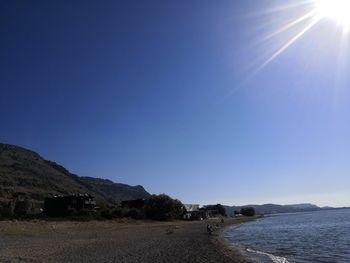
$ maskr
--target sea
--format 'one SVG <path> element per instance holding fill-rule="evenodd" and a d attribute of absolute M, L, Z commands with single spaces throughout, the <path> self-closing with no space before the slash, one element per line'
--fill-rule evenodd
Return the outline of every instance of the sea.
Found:
<path fill-rule="evenodd" d="M 325 210 L 314 212 L 293 213 L 285 214 L 270 215 L 252 222 L 242 224 L 238 226 L 233 226 L 225 232 L 225 237 L 230 245 L 240 249 L 242 253 L 256 262 L 269 263 L 350 263 L 350 209 Z"/>

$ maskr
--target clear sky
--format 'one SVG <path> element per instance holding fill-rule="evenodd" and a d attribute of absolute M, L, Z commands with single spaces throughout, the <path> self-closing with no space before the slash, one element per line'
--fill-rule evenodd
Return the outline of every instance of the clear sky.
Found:
<path fill-rule="evenodd" d="M 310 17 L 297 20 L 313 8 L 304 1 L 261 0 L 179 1 L 85 1 L 0 1 L 0 141 L 29 148 L 40 153 L 44 158 L 56 161 L 78 175 L 100 177 L 134 185 L 141 184 L 151 193 L 166 193 L 187 203 L 220 203 L 234 205 L 253 203 L 291 203 L 310 202 L 320 205 L 350 205 L 350 48 L 350 38 L 343 27 L 332 18 L 323 18 L 311 27 Z"/>

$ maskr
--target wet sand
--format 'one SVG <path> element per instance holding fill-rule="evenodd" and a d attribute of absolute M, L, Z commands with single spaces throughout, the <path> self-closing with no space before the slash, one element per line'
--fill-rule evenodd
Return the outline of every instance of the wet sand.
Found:
<path fill-rule="evenodd" d="M 181 262 L 202 263 L 227 262 L 245 263 L 250 261 L 242 256 L 238 250 L 226 246 L 222 236 L 222 231 L 225 226 L 244 222 L 244 219 L 228 219 L 218 227 L 210 237 L 206 232 L 206 223 L 214 225 L 220 220 L 197 221 L 191 222 L 178 221 L 174 222 L 122 222 L 118 221 L 66 222 L 57 222 L 37 221 L 33 222 L 17 221 L 0 221 L 0 262 L 127 262 L 153 263 L 162 262 Z"/>

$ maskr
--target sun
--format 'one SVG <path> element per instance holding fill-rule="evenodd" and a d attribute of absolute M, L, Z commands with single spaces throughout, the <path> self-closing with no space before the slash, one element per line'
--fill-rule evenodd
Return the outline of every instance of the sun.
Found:
<path fill-rule="evenodd" d="M 295 12 L 295 16 L 294 19 L 288 19 L 286 23 L 281 25 L 265 37 L 266 43 L 270 43 L 274 39 L 278 39 L 279 45 L 272 51 L 270 56 L 257 68 L 256 72 L 258 72 L 280 56 L 282 54 L 290 47 L 303 37 L 323 20 L 332 20 L 329 22 L 333 22 L 337 23 L 341 30 L 337 30 L 337 33 L 341 33 L 341 42 L 340 51 L 344 52 L 350 42 L 350 0 L 295 0 L 296 4 L 277 6 L 264 12 L 265 13 L 275 13 L 281 12 L 281 19 L 283 15 L 288 15 L 289 11 L 293 12 L 294 8 L 301 8 L 299 12 Z M 324 37 L 321 33 L 320 37 Z M 289 34 L 287 38 L 284 37 Z"/>
<path fill-rule="evenodd" d="M 326 18 L 330 18 L 334 20 L 340 25 L 342 26 L 344 30 L 350 30 L 350 0 L 314 0 L 316 8 L 316 12 L 320 19 Z"/>

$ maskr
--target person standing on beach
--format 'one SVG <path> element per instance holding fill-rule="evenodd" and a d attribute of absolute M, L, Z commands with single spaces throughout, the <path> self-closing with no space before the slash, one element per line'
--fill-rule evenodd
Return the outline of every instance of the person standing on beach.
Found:
<path fill-rule="evenodd" d="M 210 236 L 211 234 L 213 231 L 213 230 L 210 224 L 207 224 L 207 231 Z"/>

